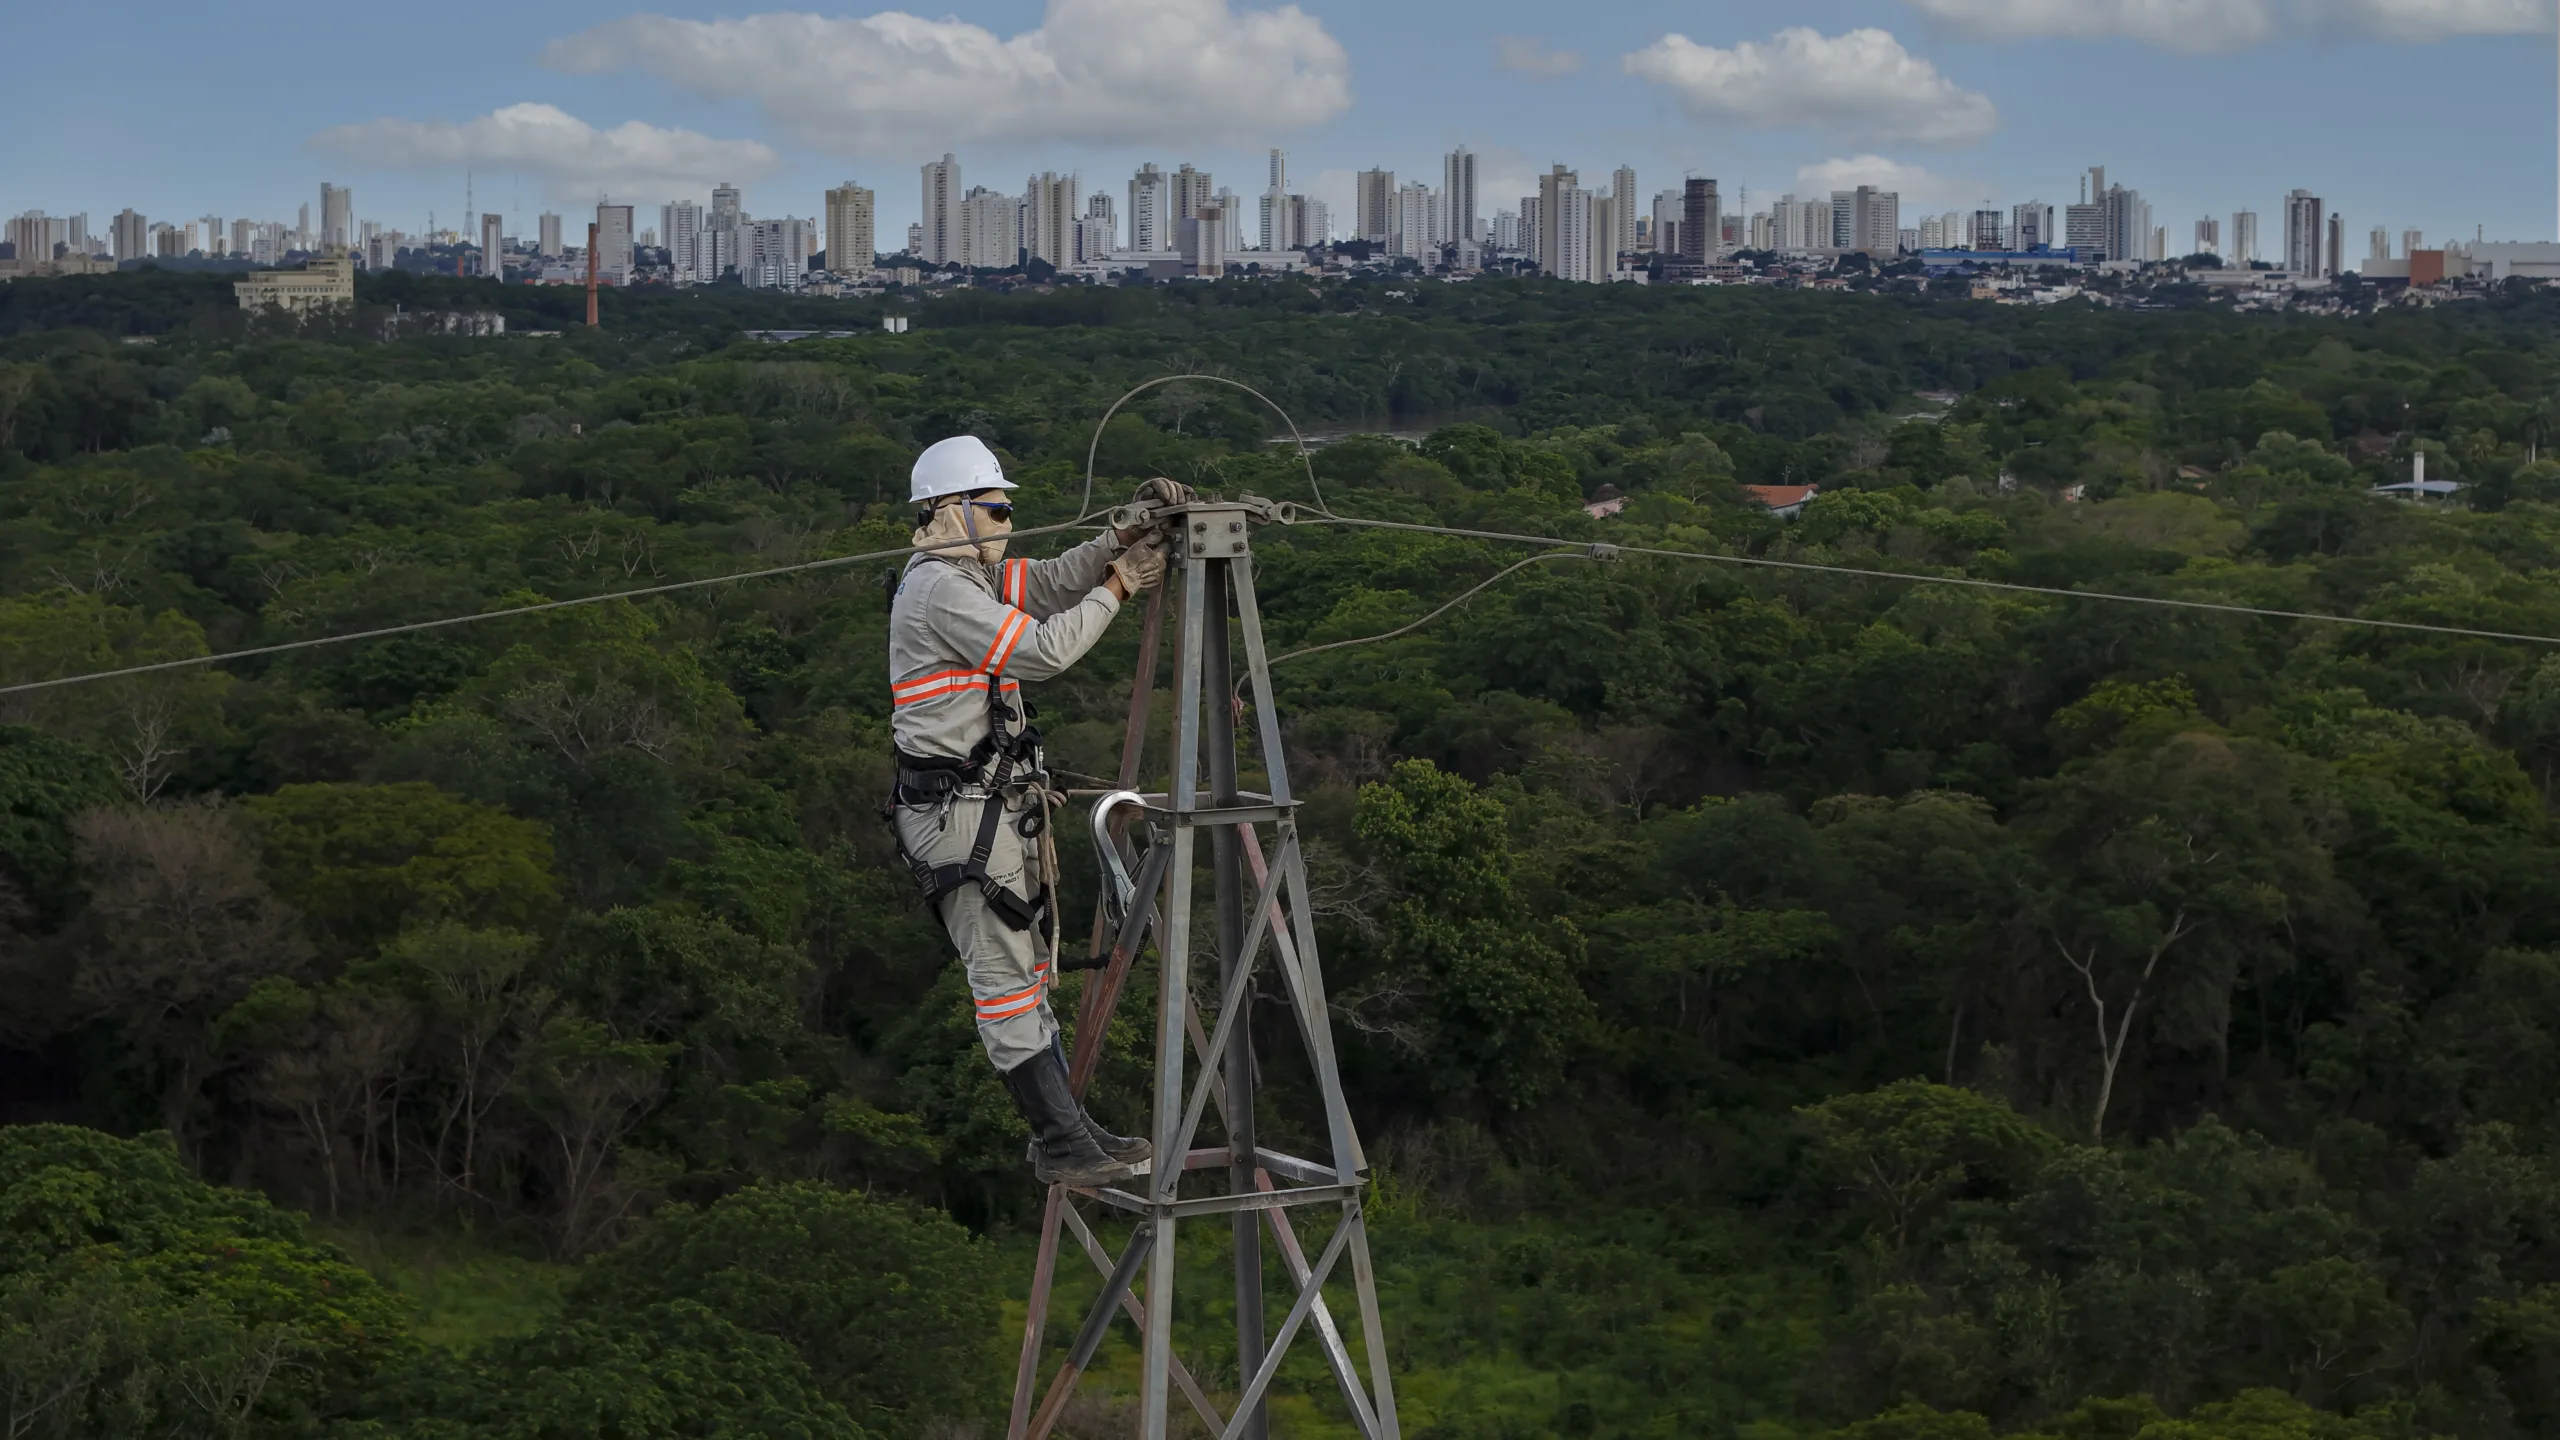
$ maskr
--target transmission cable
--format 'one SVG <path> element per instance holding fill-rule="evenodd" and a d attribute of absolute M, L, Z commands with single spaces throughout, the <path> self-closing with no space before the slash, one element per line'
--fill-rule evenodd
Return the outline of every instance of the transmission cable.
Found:
<path fill-rule="evenodd" d="M 1646 555 L 1737 566 L 1806 572 L 2084 600 L 2098 600 L 2308 622 L 2560 646 L 2560 636 L 2502 632 L 2465 627 L 2276 609 L 2201 600 L 2039 586 L 1955 576 L 1922 574 L 1752 556 L 1726 555 L 1645 546 L 1570 541 L 1553 537 L 1342 516 L 1330 513 L 1305 519 L 1302 523 L 1350 526 L 1513 543 L 1575 547 L 1581 559 L 1606 560 L 1615 555 Z M 1402 630 L 1370 639 L 1390 638 Z"/>
<path fill-rule="evenodd" d="M 754 581 L 917 554 L 974 547 L 982 540 L 957 540 L 827 558 L 802 563 L 453 616 L 76 675 L 0 686 L 0 696 L 96 681 L 121 678 L 431 630 L 734 583 Z M 1093 527 L 1075 521 L 1007 533 L 1007 541 Z"/>
<path fill-rule="evenodd" d="M 1313 461 L 1313 453 L 1289 412 L 1255 387 L 1226 376 L 1202 373 L 1185 373 L 1157 377 L 1132 388 L 1112 403 L 1095 426 L 1089 445 L 1084 490 L 1078 506 L 1078 519 L 1088 521 L 1097 517 L 1091 508 L 1099 443 L 1110 420 L 1131 400 L 1147 390 L 1164 385 L 1191 381 L 1226 385 L 1245 392 L 1264 403 L 1287 425 L 1306 474 L 1316 511 L 1329 517 L 1333 514 L 1323 500 Z"/>

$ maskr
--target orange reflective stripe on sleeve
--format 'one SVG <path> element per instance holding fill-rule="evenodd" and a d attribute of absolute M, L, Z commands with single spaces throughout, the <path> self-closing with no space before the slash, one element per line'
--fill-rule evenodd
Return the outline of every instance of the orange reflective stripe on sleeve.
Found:
<path fill-rule="evenodd" d="M 1019 607 L 1025 603 L 1027 594 L 1028 560 L 1016 559 L 1006 563 L 1003 599 L 1007 604 Z"/>

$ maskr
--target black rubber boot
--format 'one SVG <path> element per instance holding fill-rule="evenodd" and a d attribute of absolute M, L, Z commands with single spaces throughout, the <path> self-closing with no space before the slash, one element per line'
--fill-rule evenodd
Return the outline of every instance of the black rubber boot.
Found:
<path fill-rule="evenodd" d="M 1090 1113 L 1079 1106 L 1079 1116 L 1086 1131 L 1097 1147 L 1116 1161 L 1131 1165 L 1151 1159 L 1153 1153 L 1152 1142 L 1140 1137 L 1115 1135 L 1102 1126 Z M 1066 1066 L 1061 1038 L 1053 1032 L 1051 1049 L 1063 1072 Z"/>
<path fill-rule="evenodd" d="M 1081 1112 L 1070 1092 L 1067 1073 L 1053 1049 L 1043 1050 L 1002 1077 L 1033 1132 L 1032 1158 L 1036 1176 L 1043 1183 L 1062 1183 L 1077 1187 L 1093 1187 L 1127 1177 L 1129 1166 L 1110 1157 L 1087 1132 Z"/>

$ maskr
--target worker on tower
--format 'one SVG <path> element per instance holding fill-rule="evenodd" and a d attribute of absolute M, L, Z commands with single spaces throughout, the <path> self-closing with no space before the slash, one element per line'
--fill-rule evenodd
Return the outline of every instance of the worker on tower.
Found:
<path fill-rule="evenodd" d="M 967 968 L 980 1040 L 1032 1130 L 1034 1168 L 1041 1182 L 1091 1186 L 1121 1177 L 1152 1152 L 1148 1142 L 1103 1131 L 1074 1098 L 1047 993 L 1056 978 L 1058 924 L 1041 841 L 1048 818 L 1048 776 L 1021 684 L 1061 675 L 1096 643 L 1125 601 L 1161 582 L 1166 563 L 1162 537 L 1144 528 L 1109 531 L 1050 560 L 1004 559 L 1012 514 L 1001 464 L 983 441 L 963 435 L 929 446 L 913 467 L 910 498 L 921 507 L 915 544 L 941 547 L 911 556 L 893 602 L 890 626 L 892 733 L 898 757 L 893 819 L 901 852 Z M 1185 488 L 1159 478 L 1140 488 L 1138 503 L 1178 503 L 1190 497 Z"/>

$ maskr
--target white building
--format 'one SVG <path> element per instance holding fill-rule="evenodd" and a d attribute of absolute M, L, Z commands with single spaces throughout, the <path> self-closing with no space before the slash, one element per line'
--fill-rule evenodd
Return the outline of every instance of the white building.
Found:
<path fill-rule="evenodd" d="M 748 222 L 743 259 L 739 269 L 742 282 L 752 287 L 796 290 L 803 284 L 810 262 L 819 248 L 817 223 L 807 219 L 787 217 Z"/>
<path fill-rule="evenodd" d="M 1023 204 L 1022 246 L 1027 258 L 1036 258 L 1056 267 L 1069 267 L 1078 262 L 1077 225 L 1085 216 L 1079 175 L 1044 172 L 1027 180 Z"/>
<path fill-rule="evenodd" d="M 556 213 L 544 212 L 538 218 L 538 254 L 545 258 L 559 258 L 563 253 L 562 217 Z"/>
<path fill-rule="evenodd" d="M 485 277 L 504 280 L 504 255 L 503 214 L 485 212 L 479 216 L 479 235 L 478 242 L 480 273 Z"/>
<path fill-rule="evenodd" d="M 2011 241 L 2020 250 L 2054 246 L 2061 241 L 2055 225 L 2055 207 L 2039 201 L 2032 201 L 2013 207 L 2012 214 Z"/>
<path fill-rule="evenodd" d="M 1147 162 L 1133 176 L 1128 186 L 1129 248 L 1135 252 L 1171 255 L 1175 251 L 1176 241 L 1174 196 L 1169 177 L 1155 163 Z"/>
<path fill-rule="evenodd" d="M 1399 257 L 1421 257 L 1434 252 L 1441 227 L 1435 222 L 1438 209 L 1437 196 L 1426 184 L 1414 182 L 1397 188 L 1389 223 L 1388 252 Z"/>
<path fill-rule="evenodd" d="M 921 244 L 916 257 L 930 264 L 964 263 L 961 168 L 952 154 L 946 153 L 941 159 L 921 166 L 922 199 Z"/>
<path fill-rule="evenodd" d="M 2232 215 L 2229 236 L 2230 249 L 2223 257 L 2233 266 L 2246 269 L 2261 258 L 2259 243 L 2259 217 L 2254 211 L 2237 211 Z"/>
<path fill-rule="evenodd" d="M 960 247 L 956 258 L 962 266 L 974 269 L 1010 269 L 1020 263 L 1022 244 L 1022 200 L 979 187 L 971 189 L 960 205 Z"/>
<path fill-rule="evenodd" d="M 711 269 L 705 242 L 708 234 L 703 208 L 692 201 L 675 201 L 662 206 L 660 232 L 667 254 L 671 282 L 678 286 L 688 286 L 718 279 L 718 271 Z"/>

